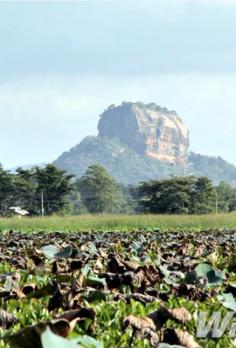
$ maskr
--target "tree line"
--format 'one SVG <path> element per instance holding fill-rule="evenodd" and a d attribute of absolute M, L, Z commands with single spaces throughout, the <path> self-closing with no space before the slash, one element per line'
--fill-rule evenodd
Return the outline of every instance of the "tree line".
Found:
<path fill-rule="evenodd" d="M 42 212 L 42 196 L 43 198 L 45 214 L 49 215 L 62 210 L 67 206 L 68 202 L 69 196 L 73 189 L 72 176 L 67 174 L 62 170 L 61 170 L 50 164 L 43 168 L 35 167 L 31 169 L 27 170 L 20 168 L 18 168 L 14 174 L 6 171 L 0 166 L 0 215 L 5 216 L 10 214 L 10 208 L 14 206 L 18 206 L 27 210 L 30 215 L 40 215 Z"/>
<path fill-rule="evenodd" d="M 91 165 L 81 178 L 76 178 L 51 164 L 49 164 L 43 168 L 35 167 L 31 169 L 18 168 L 14 174 L 4 170 L 0 165 L 0 216 L 7 216 L 13 214 L 11 207 L 18 206 L 28 211 L 30 215 L 35 216 L 43 214 L 48 215 L 59 213 L 77 214 L 88 213 L 141 213 L 164 214 L 204 214 L 214 212 L 230 212 L 236 210 L 236 189 L 223 182 L 216 186 L 206 177 L 187 176 L 181 177 L 174 176 L 164 180 L 153 180 L 142 182 L 135 186 L 125 186 L 117 183 L 101 165 Z"/>

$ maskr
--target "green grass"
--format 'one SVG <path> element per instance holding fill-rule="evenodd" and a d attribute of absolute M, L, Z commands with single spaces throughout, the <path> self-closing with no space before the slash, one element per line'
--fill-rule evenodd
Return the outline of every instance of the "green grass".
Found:
<path fill-rule="evenodd" d="M 184 230 L 194 230 L 198 231 L 216 229 L 236 229 L 236 213 L 227 214 L 193 215 L 111 215 L 89 215 L 67 216 L 54 216 L 41 218 L 39 217 L 24 217 L 0 218 L 0 231 L 7 231 L 12 230 L 28 232 L 37 231 L 44 231 L 48 232 L 53 231 L 63 231 L 67 232 L 72 231 L 112 231 L 117 230 L 121 231 L 146 230 L 150 230 L 159 229 L 163 231 Z"/>

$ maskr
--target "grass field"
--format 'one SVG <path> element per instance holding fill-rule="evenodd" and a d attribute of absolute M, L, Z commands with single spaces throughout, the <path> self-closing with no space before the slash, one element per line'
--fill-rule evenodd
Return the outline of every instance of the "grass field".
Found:
<path fill-rule="evenodd" d="M 189 230 L 194 231 L 212 230 L 217 229 L 236 229 L 236 213 L 227 214 L 195 215 L 194 216 L 190 215 L 90 215 L 68 216 L 54 216 L 41 218 L 37 217 L 33 218 L 29 217 L 24 217 L 0 218 L 0 231 L 6 231 L 13 230 L 25 232 L 40 231 L 50 232 L 51 231 L 62 231 L 66 232 L 73 231 L 123 231 L 146 230 L 154 230 L 159 229 L 162 231 L 166 231 L 181 230 L 185 231 Z"/>

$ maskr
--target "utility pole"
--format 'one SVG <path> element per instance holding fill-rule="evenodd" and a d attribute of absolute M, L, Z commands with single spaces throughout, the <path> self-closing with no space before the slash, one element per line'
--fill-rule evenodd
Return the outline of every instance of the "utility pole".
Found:
<path fill-rule="evenodd" d="M 44 199 L 43 190 L 41 190 L 41 216 L 43 219 L 44 215 Z"/>

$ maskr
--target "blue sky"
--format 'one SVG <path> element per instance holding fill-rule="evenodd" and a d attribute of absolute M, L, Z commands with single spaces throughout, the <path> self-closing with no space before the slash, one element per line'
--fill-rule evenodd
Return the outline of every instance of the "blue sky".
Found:
<path fill-rule="evenodd" d="M 24 164 L 51 161 L 89 134 L 97 134 L 97 123 L 100 113 L 111 103 L 119 104 L 122 100 L 153 102 L 177 111 L 190 129 L 191 150 L 201 153 L 212 155 L 219 155 L 236 165 L 235 147 L 236 109 L 235 105 L 236 83 L 236 3 L 232 1 L 102 1 L 61 2 L 23 2 L 0 2 L 0 143 L 1 153 L 0 160 L 5 168 Z"/>

